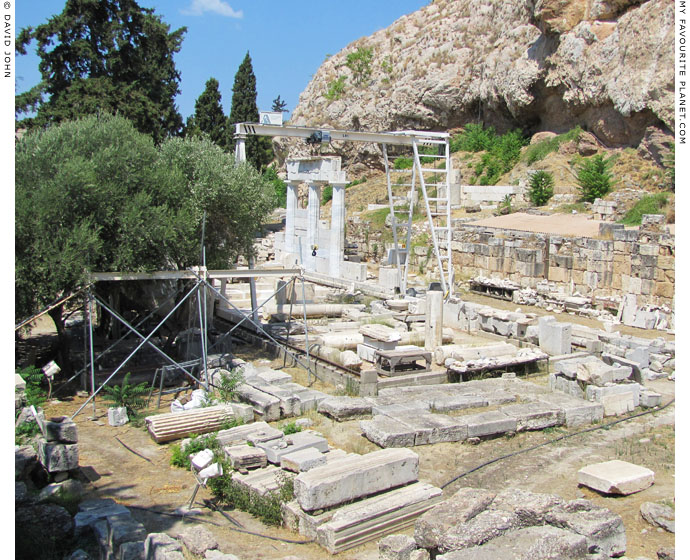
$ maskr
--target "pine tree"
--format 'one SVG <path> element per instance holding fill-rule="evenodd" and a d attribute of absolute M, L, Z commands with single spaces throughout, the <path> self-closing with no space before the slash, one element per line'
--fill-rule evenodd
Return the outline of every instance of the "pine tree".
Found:
<path fill-rule="evenodd" d="M 287 104 L 286 102 L 282 100 L 280 95 L 278 95 L 278 97 L 273 100 L 272 105 L 272 111 L 279 112 L 289 112 L 286 108 Z"/>
<path fill-rule="evenodd" d="M 97 113 L 116 113 L 131 120 L 139 131 L 151 135 L 157 143 L 169 136 L 181 133 L 183 122 L 173 99 L 179 92 L 180 75 L 175 66 L 173 55 L 180 50 L 186 27 L 170 33 L 170 29 L 152 9 L 140 7 L 135 0 L 68 0 L 63 11 L 35 29 L 29 27 L 21 30 L 16 42 L 16 52 L 23 55 L 32 41 L 36 41 L 42 79 L 38 85 L 15 97 L 16 115 L 36 110 L 36 116 L 19 121 L 18 125 L 25 128 L 40 127 Z"/>
<path fill-rule="evenodd" d="M 211 140 L 223 149 L 227 149 L 227 119 L 223 112 L 221 101 L 221 95 L 219 89 L 219 83 L 215 78 L 211 77 L 206 83 L 205 91 L 200 95 L 195 104 L 195 113 L 188 121 L 188 129 L 191 135 L 195 135 L 197 129 L 201 132 L 208 134 Z"/>
<path fill-rule="evenodd" d="M 256 101 L 257 96 L 256 81 L 249 52 L 248 51 L 236 74 L 233 87 L 233 94 L 228 129 L 229 147 L 234 150 L 235 142 L 233 137 L 236 123 L 248 122 L 257 123 L 259 119 L 259 114 Z M 266 137 L 257 137 L 251 135 L 247 137 L 245 146 L 247 161 L 255 168 L 259 170 L 272 160 L 271 140 Z"/>

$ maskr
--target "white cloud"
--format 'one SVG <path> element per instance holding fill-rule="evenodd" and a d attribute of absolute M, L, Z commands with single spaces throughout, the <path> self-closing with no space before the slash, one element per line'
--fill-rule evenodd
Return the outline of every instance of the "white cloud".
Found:
<path fill-rule="evenodd" d="M 233 18 L 241 19 L 244 16 L 242 10 L 236 11 L 228 4 L 222 0 L 192 0 L 192 3 L 190 7 L 180 12 L 184 15 L 191 15 L 196 16 L 201 15 L 206 12 L 209 12 Z"/>

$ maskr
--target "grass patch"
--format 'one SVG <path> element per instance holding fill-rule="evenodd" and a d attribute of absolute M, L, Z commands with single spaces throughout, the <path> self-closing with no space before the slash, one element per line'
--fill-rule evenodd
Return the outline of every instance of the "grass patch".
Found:
<path fill-rule="evenodd" d="M 281 471 L 278 475 L 280 486 L 277 491 L 268 493 L 263 496 L 251 492 L 245 487 L 232 480 L 230 474 L 208 480 L 208 487 L 216 498 L 219 504 L 250 513 L 267 525 L 280 526 L 282 522 L 281 508 L 282 504 L 291 501 L 294 497 L 293 478 Z M 226 465 L 222 465 L 226 473 Z"/>
<path fill-rule="evenodd" d="M 527 147 L 522 157 L 523 161 L 530 165 L 545 158 L 549 154 L 558 150 L 561 144 L 573 141 L 577 141 L 582 131 L 581 127 L 577 126 L 566 133 L 547 139 L 540 141 L 533 145 Z"/>
<path fill-rule="evenodd" d="M 643 196 L 625 215 L 619 222 L 625 225 L 631 226 L 640 225 L 644 214 L 658 214 L 663 213 L 662 210 L 668 203 L 668 193 L 655 193 L 657 194 Z"/>
<path fill-rule="evenodd" d="M 571 213 L 574 211 L 578 213 L 582 213 L 586 212 L 586 208 L 584 202 L 578 202 L 576 203 L 571 203 L 562 205 L 558 207 L 558 211 L 562 213 Z"/>
<path fill-rule="evenodd" d="M 286 436 L 287 435 L 294 434 L 302 431 L 302 427 L 297 425 L 295 421 L 292 421 L 285 424 L 280 428 Z"/>
<path fill-rule="evenodd" d="M 36 421 L 32 422 L 24 422 L 15 428 L 15 444 L 20 446 L 25 444 L 41 431 Z"/>

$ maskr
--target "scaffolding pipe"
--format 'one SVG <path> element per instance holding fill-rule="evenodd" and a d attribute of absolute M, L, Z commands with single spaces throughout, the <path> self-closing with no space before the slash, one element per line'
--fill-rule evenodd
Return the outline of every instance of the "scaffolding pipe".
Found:
<path fill-rule="evenodd" d="M 304 278 L 305 277 L 301 276 L 301 280 L 303 301 L 304 329 L 305 327 L 305 345 L 307 361 L 308 367 L 307 366 L 308 380 L 308 386 L 312 386 L 311 375 L 311 370 L 310 365 L 309 350 L 308 327 L 306 309 L 306 298 L 305 289 Z"/>
<path fill-rule="evenodd" d="M 95 298 L 97 302 L 107 311 L 127 327 L 133 333 L 142 339 L 144 339 L 144 335 L 136 330 L 136 327 L 132 327 L 127 321 L 116 312 L 108 307 L 105 303 L 98 298 Z M 178 367 L 186 374 L 192 378 L 197 384 L 202 382 L 196 378 L 179 363 L 169 356 L 149 340 L 148 345 L 152 348 L 159 354 L 174 365 Z"/>
<path fill-rule="evenodd" d="M 90 352 L 91 385 L 92 396 L 95 397 L 95 366 L 93 346 L 93 331 L 92 308 L 92 301 L 93 297 L 90 288 L 88 292 L 87 306 L 88 310 L 89 334 Z M 93 398 L 93 418 L 96 418 L 96 409 L 95 398 Z"/>
<path fill-rule="evenodd" d="M 197 284 L 166 316 L 153 330 L 127 357 L 110 375 L 99 388 L 99 389 L 92 393 L 91 395 L 79 408 L 71 417 L 73 420 L 89 402 L 95 399 L 96 394 L 101 391 L 106 384 L 119 372 L 138 350 L 146 344 L 153 335 L 172 314 L 193 294 L 198 290 L 199 284 Z M 92 366 L 92 380 L 93 378 L 93 364 Z M 94 411 L 95 409 L 95 401 L 94 403 Z"/>
<path fill-rule="evenodd" d="M 298 359 L 296 355 L 288 351 L 284 344 L 281 343 L 264 330 L 261 324 L 255 323 L 249 315 L 245 315 L 245 319 L 251 323 L 270 340 L 275 344 L 286 349 L 284 350 L 289 353 L 295 360 L 299 364 L 309 372 L 310 372 L 309 366 L 306 366 Z M 242 311 L 212 286 L 208 286 L 227 303 L 239 313 L 243 315 Z M 240 325 L 238 322 L 233 329 Z M 275 296 L 277 292 L 271 296 L 271 298 Z"/>

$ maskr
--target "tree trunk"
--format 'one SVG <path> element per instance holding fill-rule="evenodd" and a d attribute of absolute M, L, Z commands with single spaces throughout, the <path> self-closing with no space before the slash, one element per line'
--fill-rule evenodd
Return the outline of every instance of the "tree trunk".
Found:
<path fill-rule="evenodd" d="M 56 327 L 58 338 L 58 346 L 57 350 L 58 354 L 56 361 L 60 367 L 62 372 L 68 376 L 72 376 L 73 370 L 70 357 L 71 338 L 65 328 L 63 304 L 61 304 L 48 312 Z"/>

